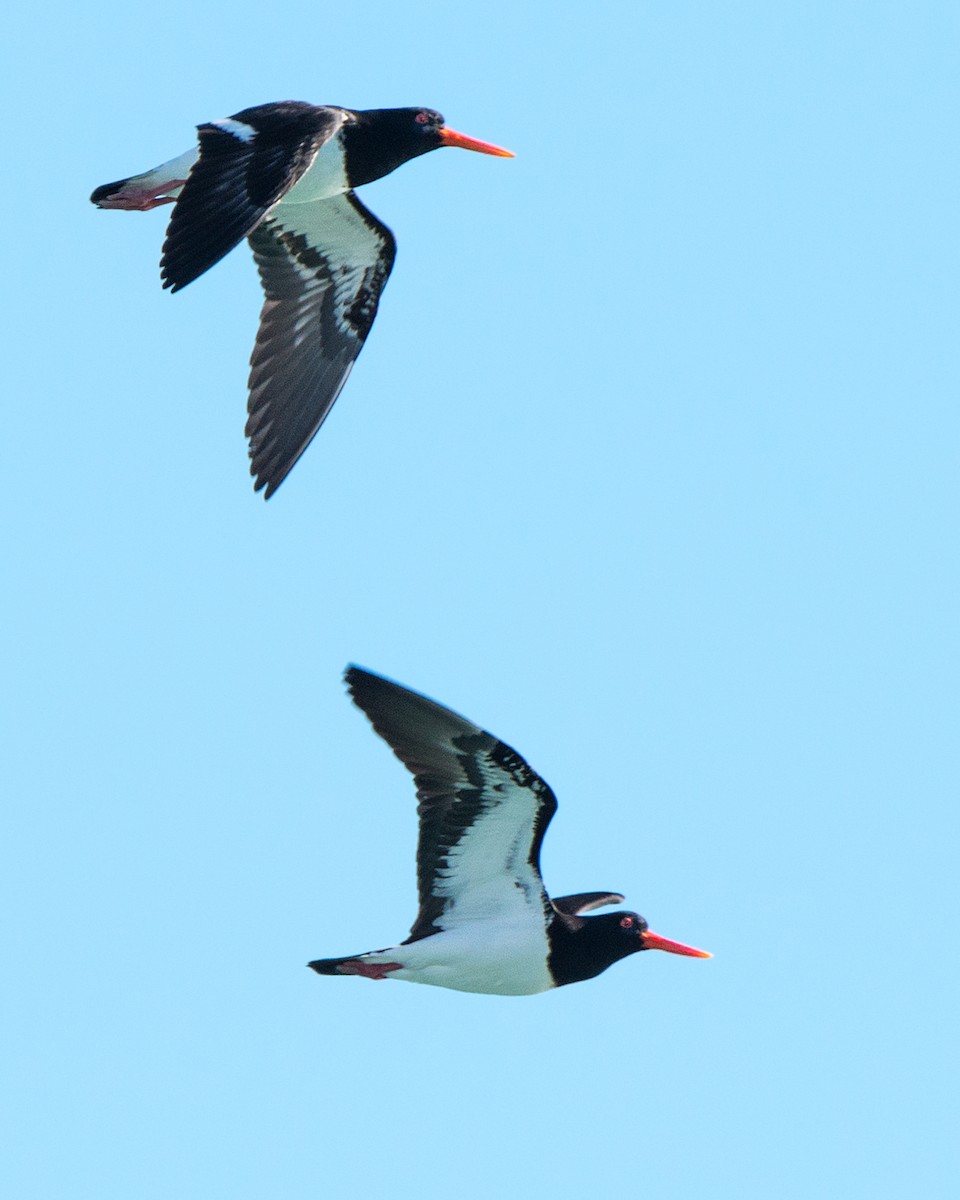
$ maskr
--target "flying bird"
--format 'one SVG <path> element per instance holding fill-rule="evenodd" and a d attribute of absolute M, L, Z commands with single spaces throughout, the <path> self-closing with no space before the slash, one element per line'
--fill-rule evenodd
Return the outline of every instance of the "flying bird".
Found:
<path fill-rule="evenodd" d="M 419 837 L 417 855 L 419 912 L 407 939 L 384 950 L 313 961 L 307 965 L 320 974 L 403 980 L 463 991 L 505 995 L 533 994 L 595 977 L 621 959 L 639 951 L 656 949 L 706 959 L 711 954 L 654 934 L 640 915 L 630 912 L 589 915 L 593 910 L 625 900 L 618 892 L 588 892 L 551 899 L 545 891 L 539 868 L 540 844 L 558 804 L 551 789 L 514 750 L 467 719 L 417 693 L 353 665 L 344 674 L 349 691 L 374 728 L 414 776 L 419 804 Z"/>
<path fill-rule="evenodd" d="M 359 201 L 353 189 L 387 175 L 408 160 L 446 145 L 511 158 L 512 152 L 451 130 L 438 112 L 423 108 L 355 110 L 290 101 L 248 107 L 228 118 L 198 125 L 198 146 L 148 172 L 98 187 L 90 198 L 100 208 L 142 211 L 175 202 L 161 256 L 162 285 L 175 293 L 198 277 L 247 237 L 254 254 L 265 296 L 249 377 L 247 436 L 255 487 L 271 497 L 316 434 L 340 392 L 372 326 L 381 294 L 394 263 L 396 244 L 391 231 Z"/>

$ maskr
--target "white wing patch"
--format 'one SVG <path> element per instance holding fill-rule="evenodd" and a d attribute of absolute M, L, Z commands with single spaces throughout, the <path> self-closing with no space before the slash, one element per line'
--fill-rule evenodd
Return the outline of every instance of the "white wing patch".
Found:
<path fill-rule="evenodd" d="M 223 118 L 209 123 L 244 142 L 249 143 L 255 138 L 257 131 L 247 123 L 230 118 Z"/>
<path fill-rule="evenodd" d="M 475 921 L 529 921 L 542 931 L 548 902 L 540 878 L 528 861 L 539 811 L 538 798 L 532 790 L 507 782 L 502 768 L 478 758 L 475 764 L 483 783 L 484 800 L 482 814 L 447 853 L 445 863 L 437 873 L 432 893 L 448 902 L 438 923 L 444 930 Z"/>
<path fill-rule="evenodd" d="M 332 288 L 333 315 L 337 329 L 345 337 L 363 339 L 373 317 L 379 297 L 379 286 L 372 294 L 366 286 L 366 274 L 375 270 L 383 250 L 383 240 L 345 198 L 305 207 L 288 207 L 284 200 L 269 215 L 276 236 L 288 251 L 293 265 L 304 286 L 304 292 L 316 298 Z M 299 343 L 306 337 L 312 317 L 304 311 L 295 324 L 295 340 Z M 322 259 L 326 270 L 318 274 Z"/>
<path fill-rule="evenodd" d="M 336 399 L 372 325 L 382 290 L 394 262 L 395 244 L 391 233 L 357 201 L 351 192 L 311 204 L 278 203 L 249 237 L 266 295 L 257 340 L 251 360 L 247 431 L 256 488 L 267 486 L 267 498 L 282 481 L 316 433 Z"/>

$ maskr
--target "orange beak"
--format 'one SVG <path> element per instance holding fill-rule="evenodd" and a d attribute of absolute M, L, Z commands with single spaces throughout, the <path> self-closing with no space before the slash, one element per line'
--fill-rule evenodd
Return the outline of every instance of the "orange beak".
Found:
<path fill-rule="evenodd" d="M 439 132 L 441 144 L 445 146 L 451 146 L 495 156 L 504 157 L 515 157 L 512 151 L 472 138 L 444 126 Z"/>
<path fill-rule="evenodd" d="M 681 955 L 702 958 L 711 958 L 713 954 L 681 943 L 664 938 L 648 930 L 641 934 L 641 940 L 645 949 L 655 949 Z"/>

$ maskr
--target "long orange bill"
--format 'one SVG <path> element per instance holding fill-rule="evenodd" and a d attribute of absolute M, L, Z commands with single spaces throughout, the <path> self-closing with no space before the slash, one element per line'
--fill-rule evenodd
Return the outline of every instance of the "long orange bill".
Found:
<path fill-rule="evenodd" d="M 444 126 L 439 132 L 440 140 L 443 146 L 452 146 L 500 157 L 515 157 L 514 153 L 498 146 L 472 138 Z"/>
<path fill-rule="evenodd" d="M 641 936 L 645 949 L 656 949 L 676 954 L 701 958 L 712 958 L 711 953 L 668 939 L 647 930 Z"/>

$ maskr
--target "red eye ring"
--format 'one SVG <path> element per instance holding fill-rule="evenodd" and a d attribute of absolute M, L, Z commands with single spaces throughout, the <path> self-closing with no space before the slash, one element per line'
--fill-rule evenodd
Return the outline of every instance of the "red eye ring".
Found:
<path fill-rule="evenodd" d="M 429 115 L 425 112 L 419 112 L 415 117 L 415 121 L 420 124 L 427 124 L 430 120 Z"/>
<path fill-rule="evenodd" d="M 628 929 L 634 927 L 634 921 L 632 917 L 624 916 L 626 917 L 621 918 L 620 923 L 621 928 Z"/>

